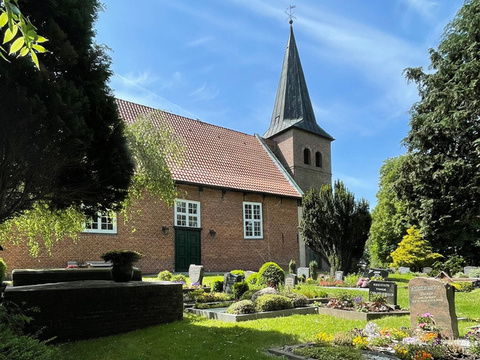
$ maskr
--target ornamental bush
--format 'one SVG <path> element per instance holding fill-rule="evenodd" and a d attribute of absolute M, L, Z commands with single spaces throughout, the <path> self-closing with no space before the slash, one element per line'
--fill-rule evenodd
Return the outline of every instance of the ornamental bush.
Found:
<path fill-rule="evenodd" d="M 242 294 L 240 299 L 243 300 L 251 300 L 254 293 L 255 294 L 258 290 L 256 289 L 249 289 L 249 290 Z"/>
<path fill-rule="evenodd" d="M 288 293 L 284 295 L 290 299 L 291 303 L 294 308 L 307 306 L 308 302 L 308 300 L 306 296 L 298 293 Z"/>
<path fill-rule="evenodd" d="M 273 262 L 266 262 L 260 269 L 258 273 L 259 275 L 259 280 L 260 284 L 269 286 L 276 287 L 284 282 L 285 274 L 284 270 L 280 266 Z"/>
<path fill-rule="evenodd" d="M 166 270 L 164 271 L 162 271 L 158 274 L 157 279 L 161 281 L 171 281 L 173 275 L 170 271 Z"/>
<path fill-rule="evenodd" d="M 211 291 L 214 292 L 222 292 L 223 290 L 224 282 L 220 280 L 216 280 L 218 281 L 214 281 L 211 285 Z"/>
<path fill-rule="evenodd" d="M 240 299 L 240 298 L 245 292 L 249 290 L 249 286 L 248 286 L 247 282 L 243 281 L 239 282 L 236 282 L 232 287 L 232 291 L 235 298 L 236 299 Z"/>
<path fill-rule="evenodd" d="M 227 308 L 226 313 L 231 314 L 238 314 L 236 315 L 242 314 L 246 314 L 255 313 L 255 308 L 254 303 L 250 300 L 242 300 L 231 305 Z"/>
<path fill-rule="evenodd" d="M 259 283 L 259 273 L 254 273 L 247 277 L 245 281 L 250 285 L 258 285 Z"/>
<path fill-rule="evenodd" d="M 243 270 L 234 270 L 230 271 L 230 273 L 241 277 L 243 279 L 245 279 L 245 271 Z"/>
<path fill-rule="evenodd" d="M 6 276 L 6 272 L 7 268 L 6 264 L 2 258 L 0 258 L 0 286 L 4 280 L 5 281 Z"/>
<path fill-rule="evenodd" d="M 256 310 L 259 312 L 279 310 L 283 310 L 292 308 L 292 304 L 289 298 L 285 296 L 281 295 L 266 294 L 259 297 L 254 302 Z"/>

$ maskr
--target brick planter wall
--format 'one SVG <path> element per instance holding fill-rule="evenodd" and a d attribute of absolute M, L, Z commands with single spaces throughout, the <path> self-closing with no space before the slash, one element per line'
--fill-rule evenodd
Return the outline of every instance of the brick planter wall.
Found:
<path fill-rule="evenodd" d="M 5 300 L 19 304 L 26 303 L 25 307 L 38 307 L 41 312 L 34 315 L 33 330 L 45 327 L 40 337 L 45 340 L 56 336 L 55 342 L 62 342 L 110 335 L 127 332 L 138 329 L 183 319 L 183 298 L 181 285 L 168 282 L 142 282 L 116 283 L 112 281 L 80 281 L 60 283 L 12 287 L 8 286 L 4 294 Z"/>

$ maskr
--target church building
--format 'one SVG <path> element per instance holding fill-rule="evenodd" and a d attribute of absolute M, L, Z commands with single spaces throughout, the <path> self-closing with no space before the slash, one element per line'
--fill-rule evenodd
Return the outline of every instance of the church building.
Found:
<path fill-rule="evenodd" d="M 190 264 L 202 264 L 207 272 L 221 272 L 237 269 L 257 271 L 264 262 L 273 261 L 286 269 L 290 260 L 295 260 L 298 266 L 308 266 L 311 255 L 302 240 L 298 228 L 301 217 L 301 198 L 305 191 L 331 183 L 331 142 L 335 139 L 318 125 L 312 107 L 295 40 L 292 25 L 291 27 L 269 129 L 262 136 L 246 134 L 119 99 L 117 103 L 119 114 L 128 123 L 134 122 L 140 115 L 152 114 L 155 122 L 167 122 L 176 135 L 181 138 L 186 148 L 183 166 L 169 166 L 179 195 L 172 208 L 147 194 L 134 204 L 134 212 L 141 209 L 141 214 L 125 222 L 121 215 L 114 219 L 99 215 L 80 236 L 76 245 L 67 240 L 53 246 L 51 256 L 42 253 L 38 258 L 31 258 L 24 243 L 18 246 L 9 244 L 1 254 L 7 263 L 10 271 L 16 268 L 46 268 L 65 267 L 68 261 L 85 262 L 99 260 L 102 253 L 116 249 L 136 250 L 145 255 L 138 264 L 144 274 L 154 274 L 164 270 L 186 272 Z"/>

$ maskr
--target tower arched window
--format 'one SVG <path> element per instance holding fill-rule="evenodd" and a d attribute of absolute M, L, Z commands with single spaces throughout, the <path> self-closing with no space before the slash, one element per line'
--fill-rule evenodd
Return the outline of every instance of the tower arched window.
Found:
<path fill-rule="evenodd" d="M 322 155 L 321 153 L 317 151 L 315 154 L 315 166 L 318 167 L 322 167 Z"/>
<path fill-rule="evenodd" d="M 311 153 L 309 149 L 307 148 L 305 148 L 304 151 L 304 164 L 310 165 L 311 163 Z"/>

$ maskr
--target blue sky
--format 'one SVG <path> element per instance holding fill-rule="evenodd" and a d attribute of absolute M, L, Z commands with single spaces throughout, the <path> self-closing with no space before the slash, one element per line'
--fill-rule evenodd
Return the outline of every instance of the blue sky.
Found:
<path fill-rule="evenodd" d="M 379 170 L 384 160 L 405 152 L 400 143 L 408 131 L 409 109 L 418 98 L 416 84 L 408 84 L 402 73 L 406 67 L 429 66 L 428 49 L 438 47 L 444 28 L 462 6 L 464 0 L 303 0 L 295 2 L 280 0 L 214 0 L 202 1 L 180 0 L 144 0 L 137 2 L 122 0 L 103 0 L 105 7 L 96 24 L 97 42 L 108 46 L 111 50 L 113 76 L 110 85 L 117 97 L 250 134 L 263 134 L 269 126 L 289 30 L 286 11 L 290 4 L 296 5 L 293 24 L 298 49 L 318 124 L 336 139 L 332 144 L 332 179 L 341 179 L 357 198 L 364 197 L 375 207 Z"/>

